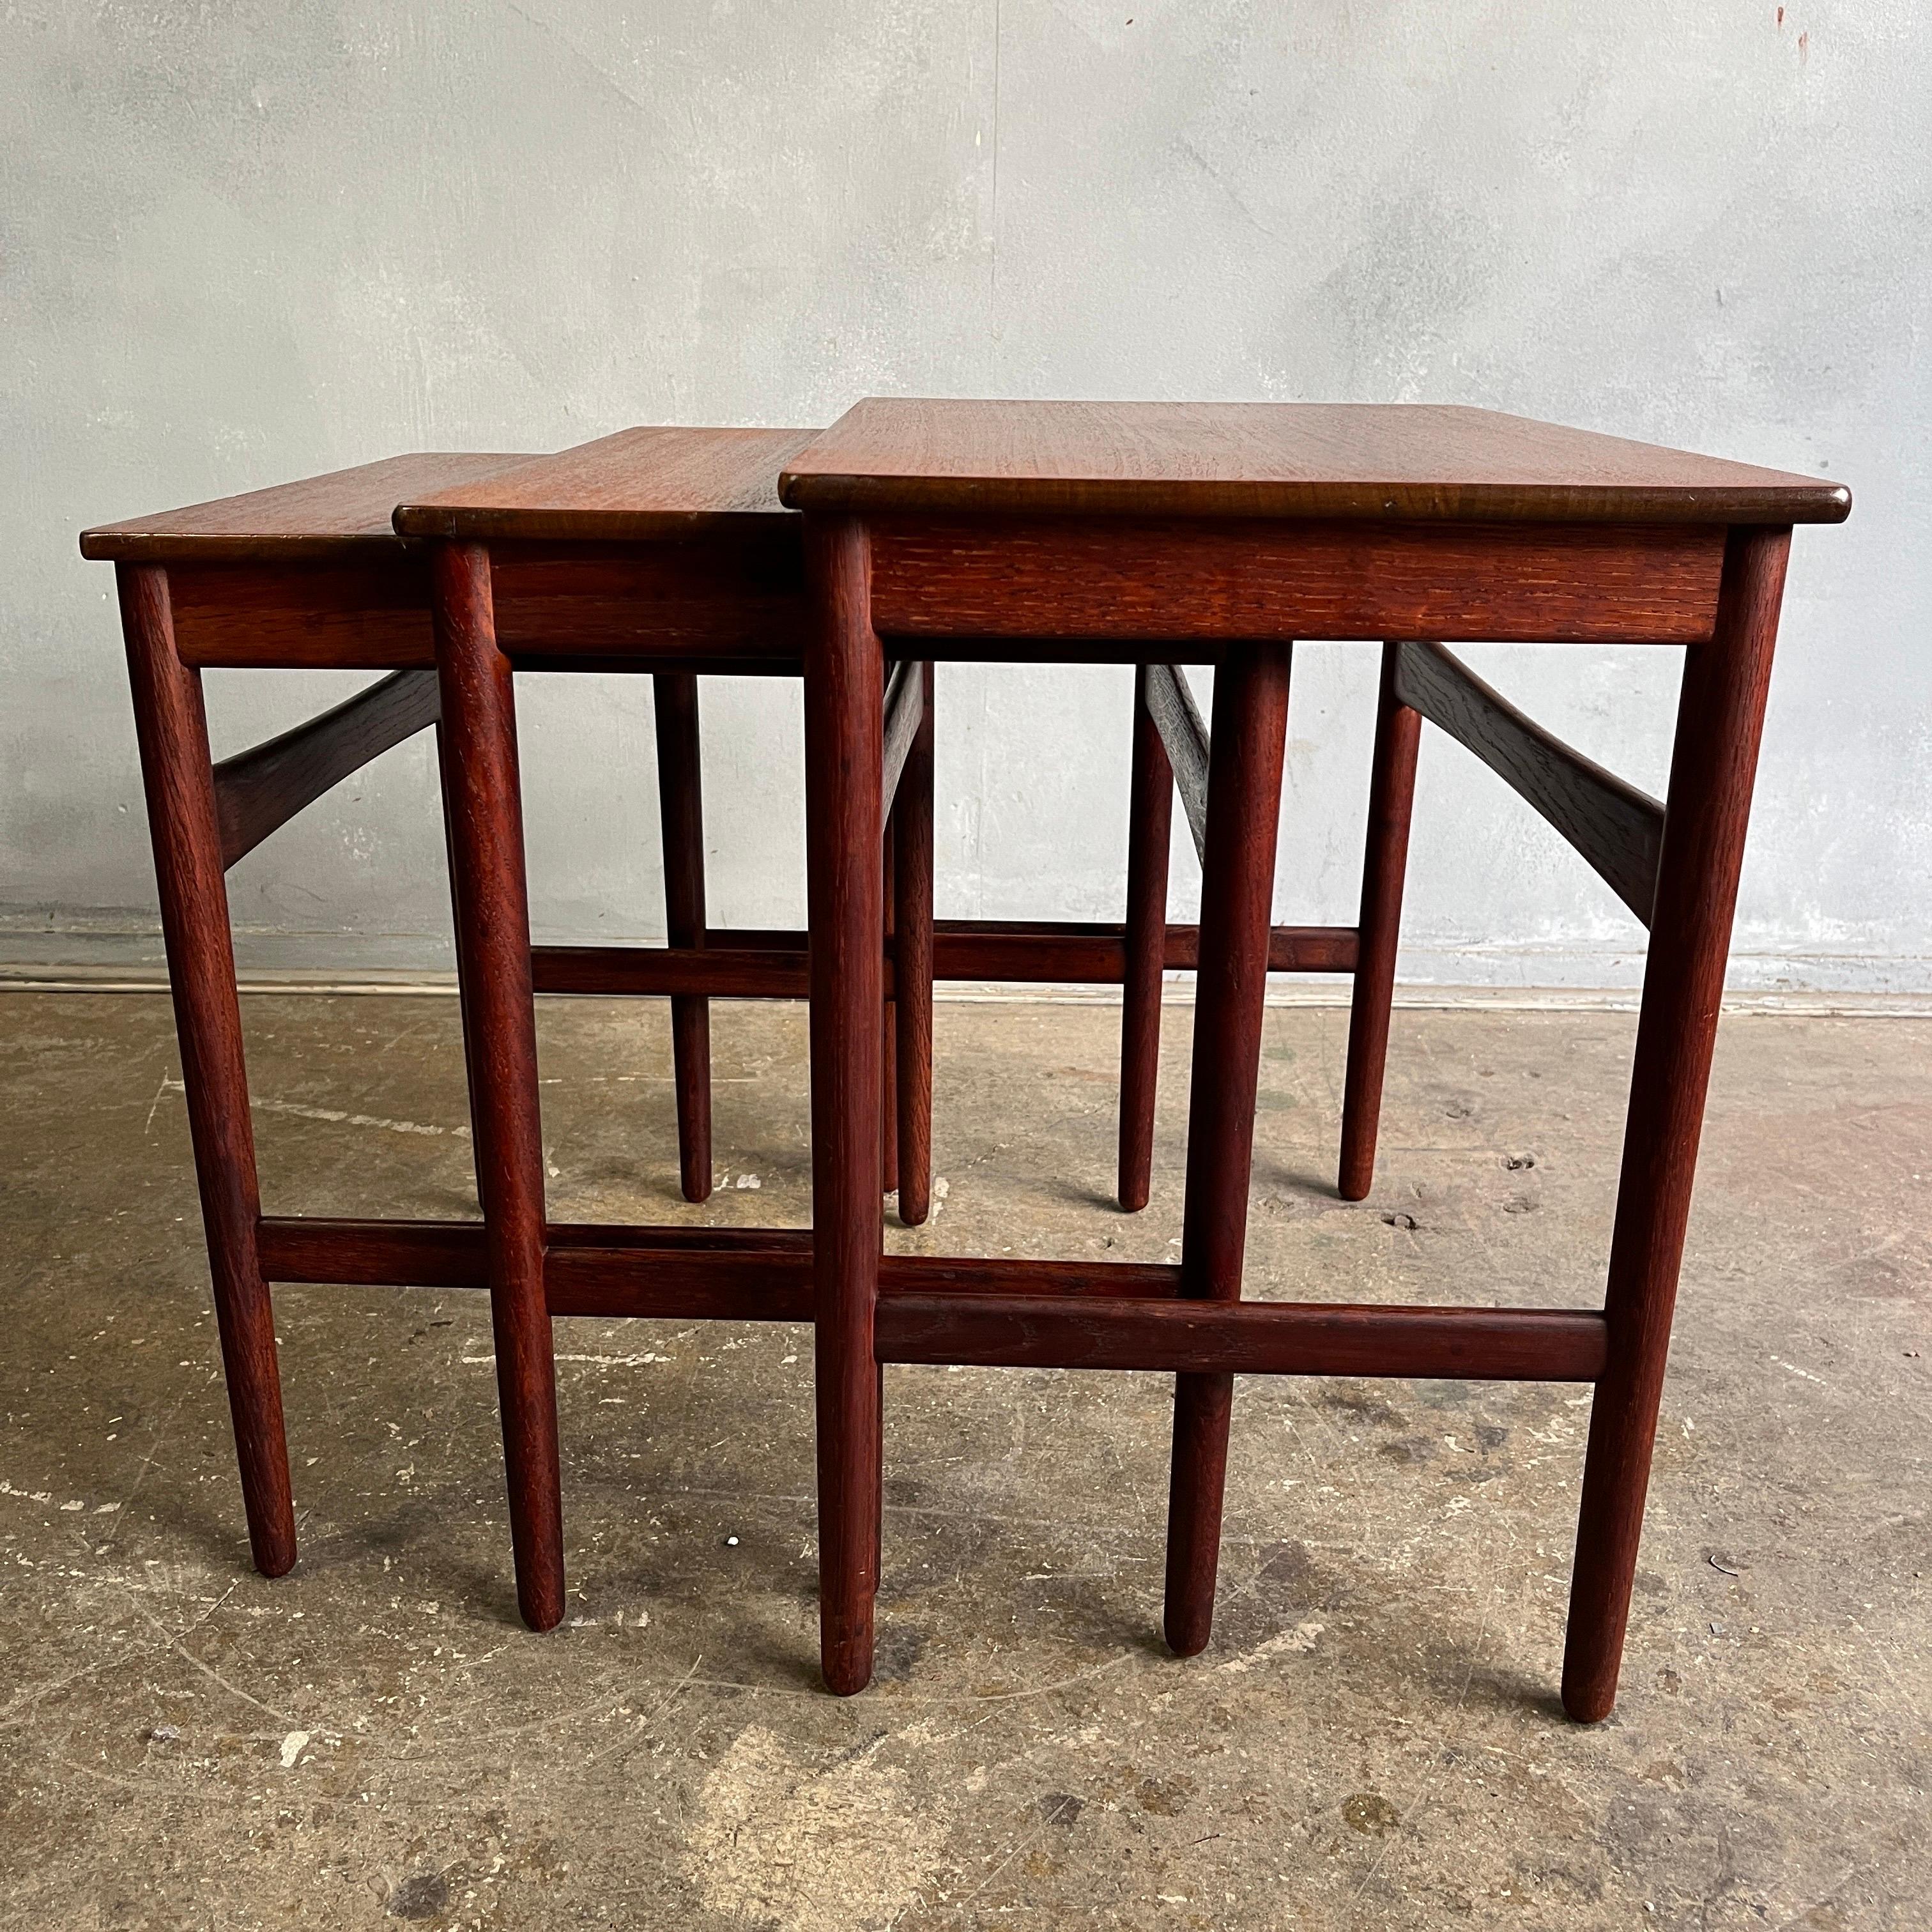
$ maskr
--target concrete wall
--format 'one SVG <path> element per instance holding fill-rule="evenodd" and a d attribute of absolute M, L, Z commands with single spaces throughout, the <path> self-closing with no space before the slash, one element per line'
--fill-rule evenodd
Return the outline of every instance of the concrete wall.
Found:
<path fill-rule="evenodd" d="M 637 422 L 820 422 L 863 393 L 1460 400 L 1842 478 L 1858 499 L 1849 526 L 1798 534 L 1738 936 L 1741 985 L 1932 991 L 1932 543 L 1927 540 L 1932 39 L 1915 0 L 1516 7 L 1498 0 L 730 0 L 620 8 L 578 0 L 22 4 L 0 19 L 0 958 L 84 962 L 153 952 L 152 882 L 108 568 L 78 560 L 80 526 L 419 447 L 546 448 Z M 942 912 L 1108 916 L 1121 898 L 1129 681 L 1114 672 L 946 669 L 940 677 Z M 1640 934 L 1609 895 L 1467 756 L 1438 738 L 1425 748 L 1408 928 L 1410 974 L 1463 983 L 1627 982 Z M 425 740 L 391 756 L 243 862 L 230 880 L 246 957 L 265 963 L 424 965 L 447 958 L 440 836 Z M 524 702 L 536 920 L 554 937 L 644 934 L 661 929 L 648 690 L 642 682 L 530 680 Z M 1374 669 L 1370 649 L 1310 644 L 1298 656 L 1279 916 L 1348 920 L 1357 891 Z M 718 682 L 705 693 L 714 905 L 727 920 L 785 920 L 802 906 L 795 692 Z M 1671 653 L 1474 652 L 1485 673 L 1606 763 L 1660 785 L 1676 668 Z M 278 728 L 350 680 L 225 674 L 209 679 L 218 750 Z"/>

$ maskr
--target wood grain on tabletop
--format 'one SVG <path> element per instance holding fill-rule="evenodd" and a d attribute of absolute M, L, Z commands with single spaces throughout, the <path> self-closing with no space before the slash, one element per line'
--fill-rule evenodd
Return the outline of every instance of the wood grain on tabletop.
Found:
<path fill-rule="evenodd" d="M 639 427 L 484 477 L 453 480 L 454 487 L 398 500 L 395 527 L 406 536 L 532 542 L 638 541 L 687 535 L 695 522 L 766 519 L 789 526 L 776 488 L 779 472 L 814 434 L 810 430 Z"/>
<path fill-rule="evenodd" d="M 1842 484 L 1472 408 L 1439 405 L 937 400 L 867 398 L 788 460 L 778 494 L 795 508 L 894 512 L 1502 520 L 1769 523 L 1840 520 L 1850 512 L 1850 493 Z"/>
<path fill-rule="evenodd" d="M 290 483 L 86 530 L 80 538 L 81 554 L 90 559 L 160 562 L 272 560 L 297 556 L 306 558 L 398 544 L 391 520 L 396 506 L 404 496 L 429 494 L 528 462 L 524 454 L 422 452 L 399 455 Z"/>

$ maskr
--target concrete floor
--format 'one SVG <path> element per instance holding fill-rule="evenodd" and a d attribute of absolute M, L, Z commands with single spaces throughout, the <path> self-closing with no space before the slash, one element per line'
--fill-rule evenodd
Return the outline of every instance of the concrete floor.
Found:
<path fill-rule="evenodd" d="M 1600 1729 L 1570 1726 L 1554 1704 L 1587 1393 L 1567 1388 L 1246 1381 L 1240 1385 L 1216 1637 L 1204 1658 L 1177 1663 L 1157 1643 L 1168 1388 L 1160 1377 L 896 1369 L 888 1376 L 887 1517 L 879 1683 L 843 1702 L 816 1689 L 809 1335 L 802 1330 L 569 1322 L 558 1329 L 572 1618 L 543 1639 L 514 1620 L 485 1306 L 463 1294 L 286 1288 L 278 1297 L 303 1561 L 274 1584 L 248 1568 L 168 1006 L 159 997 L 0 995 L 0 1924 L 68 1928 L 334 1925 L 876 1927 L 1921 1927 L 1929 1922 L 1927 1454 L 1932 1024 L 1906 1019 L 1733 1018 L 1725 1025 L 1619 1711 Z M 1343 1014 L 1270 1012 L 1251 1238 L 1250 1293 L 1582 1305 L 1600 1292 L 1633 1023 L 1617 1014 L 1399 1012 L 1376 1196 L 1352 1208 L 1332 1195 Z M 1178 1237 L 1187 1009 L 1173 1007 L 1154 1206 L 1130 1220 L 1111 1208 L 1115 1012 L 1090 1006 L 942 1007 L 936 1222 L 895 1242 L 932 1251 L 1167 1256 Z M 544 1011 L 546 1120 L 558 1216 L 800 1222 L 808 1198 L 802 1013 L 740 1005 L 717 1010 L 718 1193 L 704 1211 L 676 1202 L 662 1014 L 587 1000 Z M 472 1201 L 454 1003 L 429 997 L 248 1000 L 266 1200 L 275 1211 L 461 1214 Z"/>

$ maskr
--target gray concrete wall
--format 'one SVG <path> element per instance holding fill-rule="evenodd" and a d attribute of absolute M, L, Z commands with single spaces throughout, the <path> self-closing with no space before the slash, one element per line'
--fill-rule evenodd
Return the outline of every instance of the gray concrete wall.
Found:
<path fill-rule="evenodd" d="M 1523 7 L 1467 0 L 1114 0 L 672 4 L 22 4 L 0 19 L 0 956 L 82 962 L 152 952 L 152 886 L 108 570 L 76 556 L 80 526 L 416 448 L 554 448 L 635 422 L 820 422 L 864 392 L 1464 400 L 1834 476 L 1856 492 L 1850 526 L 1798 534 L 1738 934 L 1740 985 L 1932 991 L 1932 545 L 1927 542 L 1932 37 L 1914 0 Z M 949 668 L 940 677 L 942 911 L 1106 916 L 1121 898 L 1129 684 L 1124 673 Z M 1439 739 L 1425 748 L 1408 925 L 1409 974 L 1457 982 L 1604 985 L 1629 981 L 1640 934 L 1610 896 L 1487 775 Z M 433 964 L 447 957 L 440 834 L 425 741 L 374 766 L 243 862 L 230 881 L 247 957 L 268 964 Z M 648 691 L 643 683 L 529 681 L 524 700 L 535 918 L 551 936 L 646 935 L 661 928 Z M 1316 644 L 1298 654 L 1278 908 L 1286 920 L 1353 916 L 1372 699 L 1372 652 Z M 802 909 L 796 692 L 719 682 L 705 694 L 714 905 L 726 920 L 787 920 Z M 1606 763 L 1661 784 L 1676 670 L 1669 653 L 1478 652 L 1484 672 Z M 218 750 L 280 727 L 350 680 L 224 674 L 209 680 Z"/>

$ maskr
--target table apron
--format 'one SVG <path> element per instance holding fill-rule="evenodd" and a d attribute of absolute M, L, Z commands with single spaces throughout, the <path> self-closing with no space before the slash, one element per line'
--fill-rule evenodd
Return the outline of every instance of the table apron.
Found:
<path fill-rule="evenodd" d="M 506 554 L 492 562 L 498 644 L 524 669 L 657 671 L 678 669 L 742 675 L 799 675 L 805 646 L 806 607 L 801 588 L 778 572 L 698 546 L 662 546 L 628 556 Z M 434 665 L 428 575 L 422 554 L 398 549 L 391 554 L 280 562 L 176 562 L 168 568 L 176 645 L 184 662 L 197 668 L 404 669 Z"/>
<path fill-rule="evenodd" d="M 1701 526 L 1582 526 L 980 519 L 878 524 L 872 530 L 874 621 L 880 634 L 918 646 L 906 654 L 988 661 L 1131 661 L 1159 644 L 1167 661 L 1211 662 L 1225 644 L 1250 639 L 1424 637 L 1438 640 L 1696 644 L 1712 636 L 1725 532 Z M 522 668 L 798 675 L 808 618 L 802 591 L 784 559 L 694 543 L 616 550 L 511 546 L 492 557 L 499 643 Z M 426 561 L 418 550 L 281 561 L 175 561 L 168 568 L 177 649 L 194 667 L 394 670 L 434 664 Z"/>
<path fill-rule="evenodd" d="M 1134 643 L 1421 637 L 1438 640 L 1693 644 L 1712 637 L 1726 536 L 1722 526 L 1173 520 L 986 518 L 880 521 L 871 526 L 872 620 L 881 636 L 916 641 L 922 655 L 1069 656 L 1068 640 L 1112 647 Z M 1116 647 L 1081 655 L 1131 657 Z"/>

